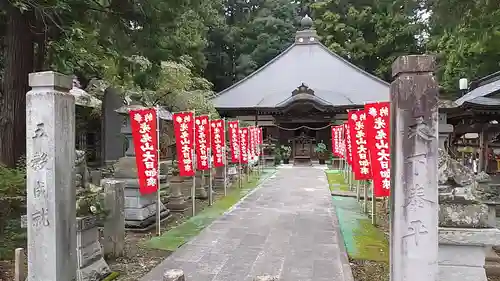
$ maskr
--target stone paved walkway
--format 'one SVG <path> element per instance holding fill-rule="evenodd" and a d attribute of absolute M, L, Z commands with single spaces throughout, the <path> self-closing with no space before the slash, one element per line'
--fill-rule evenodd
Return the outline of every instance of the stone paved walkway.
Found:
<path fill-rule="evenodd" d="M 266 181 L 231 211 L 217 220 L 194 239 L 180 248 L 140 280 L 145 281 L 161 281 L 163 272 L 168 269 L 183 269 L 186 275 L 186 281 L 251 281 L 255 276 L 264 274 L 278 276 L 284 281 L 349 281 L 353 280 L 337 221 L 324 171 L 313 167 L 280 168 L 275 175 Z"/>

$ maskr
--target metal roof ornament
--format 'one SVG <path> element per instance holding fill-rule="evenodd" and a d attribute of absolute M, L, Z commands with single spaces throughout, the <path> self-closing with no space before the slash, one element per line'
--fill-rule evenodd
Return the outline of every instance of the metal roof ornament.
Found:
<path fill-rule="evenodd" d="M 314 96 L 314 91 L 308 87 L 308 86 L 303 83 L 292 92 L 292 96 L 294 96 L 300 94 L 305 94 Z"/>
<path fill-rule="evenodd" d="M 304 30 L 311 29 L 313 25 L 313 20 L 307 14 L 301 19 L 300 23 L 302 30 Z"/>

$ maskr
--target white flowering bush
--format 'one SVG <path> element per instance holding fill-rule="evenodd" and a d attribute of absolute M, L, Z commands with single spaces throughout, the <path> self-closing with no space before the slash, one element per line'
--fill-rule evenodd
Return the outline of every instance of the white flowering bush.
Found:
<path fill-rule="evenodd" d="M 108 212 L 105 207 L 103 188 L 91 184 L 89 188 L 84 191 L 77 196 L 76 207 L 77 217 L 95 216 L 102 220 L 107 216 Z"/>

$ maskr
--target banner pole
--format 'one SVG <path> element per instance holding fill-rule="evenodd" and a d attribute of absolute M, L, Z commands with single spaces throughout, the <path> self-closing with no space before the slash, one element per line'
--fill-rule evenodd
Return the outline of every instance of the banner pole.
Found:
<path fill-rule="evenodd" d="M 156 118 L 157 146 L 157 165 L 158 169 L 157 174 L 157 190 L 156 215 L 156 227 L 157 235 L 160 236 L 161 234 L 161 206 L 160 185 L 160 126 L 159 109 L 157 104 L 155 107 L 156 114 Z"/>
<path fill-rule="evenodd" d="M 374 185 L 373 181 L 371 182 L 372 192 L 372 206 L 371 211 L 372 215 L 371 219 L 372 225 L 376 225 L 376 208 L 377 210 L 376 203 L 376 199 Z"/>
<path fill-rule="evenodd" d="M 356 197 L 358 202 L 360 202 L 361 198 L 360 180 L 359 182 L 359 180 L 355 180 L 355 176 L 354 179 L 356 183 Z"/>
<path fill-rule="evenodd" d="M 192 216 L 194 217 L 196 213 L 196 201 L 195 203 L 196 197 L 196 190 L 195 192 L 196 186 L 196 159 L 195 155 L 196 129 L 195 117 L 195 113 L 193 110 L 193 141 L 192 148 L 193 148 L 192 152 L 192 156 L 193 162 L 192 160 L 193 168 L 193 172 L 194 172 L 193 176 L 191 193 L 192 201 Z"/>
<path fill-rule="evenodd" d="M 241 142 L 241 135 L 240 131 L 241 129 L 239 126 L 239 121 L 238 124 L 238 131 L 239 145 L 238 150 L 239 148 L 238 159 L 238 181 L 239 187 L 241 190 L 242 186 L 242 166 L 241 159 L 242 155 Z"/>
<path fill-rule="evenodd" d="M 363 180 L 362 184 L 363 188 L 364 204 L 363 209 L 366 214 L 368 213 L 368 197 L 369 191 L 368 193 L 369 186 L 367 185 L 365 180 Z"/>
<path fill-rule="evenodd" d="M 212 175 L 212 168 L 213 164 L 212 159 L 212 150 L 211 127 L 211 121 L 209 116 L 208 126 L 209 130 L 208 131 L 208 138 L 210 141 L 210 146 L 208 155 L 209 159 L 209 206 L 212 206 L 213 202 L 213 193 L 212 186 L 213 188 Z"/>
<path fill-rule="evenodd" d="M 225 118 L 223 118 L 223 122 L 224 126 L 223 129 L 224 135 L 223 154 L 223 160 L 224 166 L 223 171 L 224 183 L 223 181 L 224 192 L 224 196 L 228 195 L 227 194 L 227 167 L 226 142 L 226 122 Z"/>

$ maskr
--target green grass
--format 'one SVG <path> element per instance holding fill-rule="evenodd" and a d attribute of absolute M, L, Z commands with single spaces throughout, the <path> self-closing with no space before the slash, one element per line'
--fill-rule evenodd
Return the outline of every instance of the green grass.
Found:
<path fill-rule="evenodd" d="M 193 238 L 235 204 L 258 185 L 260 179 L 256 176 L 251 177 L 249 182 L 244 182 L 241 189 L 238 188 L 238 183 L 234 182 L 232 190 L 226 196 L 215 202 L 212 206 L 208 207 L 194 217 L 192 217 L 182 224 L 166 232 L 161 236 L 153 238 L 146 243 L 146 247 L 163 250 L 174 251 L 181 246 Z M 261 179 L 266 178 L 275 171 L 264 171 L 261 176 Z"/>
<path fill-rule="evenodd" d="M 359 204 L 355 198 L 333 196 L 333 203 L 336 208 L 336 212 L 339 220 L 339 223 L 343 238 L 349 257 L 356 260 L 383 261 L 388 261 L 388 242 L 383 232 L 379 229 L 372 225 L 370 219 L 362 212 Z"/>
<path fill-rule="evenodd" d="M 325 170 L 329 185 L 329 187 L 332 192 L 337 190 L 344 191 L 349 191 L 349 186 L 345 183 L 344 179 L 343 174 L 340 170 Z"/>

